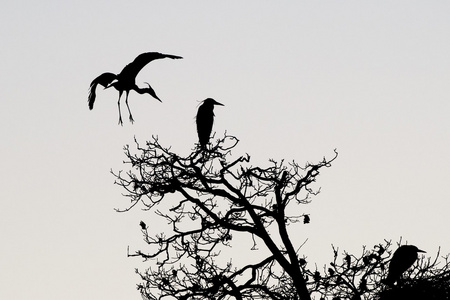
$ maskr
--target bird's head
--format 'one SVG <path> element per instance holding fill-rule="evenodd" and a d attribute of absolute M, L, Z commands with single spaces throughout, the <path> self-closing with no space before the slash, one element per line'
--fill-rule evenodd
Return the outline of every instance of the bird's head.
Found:
<path fill-rule="evenodd" d="M 135 84 L 135 89 L 138 93 L 142 94 L 147 93 L 151 95 L 154 98 L 161 102 L 162 102 L 148 82 L 144 82 L 149 86 L 146 88 L 141 88 L 143 89 L 138 88 Z"/>
<path fill-rule="evenodd" d="M 403 245 L 399 247 L 396 252 L 398 251 L 404 253 L 426 253 L 426 251 L 421 250 L 416 247 L 417 246 L 411 245 Z"/>
<path fill-rule="evenodd" d="M 211 98 L 208 98 L 204 100 L 203 103 L 205 105 L 210 106 L 217 105 L 224 106 L 224 105 L 218 102 Z"/>
<path fill-rule="evenodd" d="M 418 249 L 419 248 L 415 247 L 417 252 L 420 253 L 418 252 L 425 253 L 426 253 L 426 251 Z"/>

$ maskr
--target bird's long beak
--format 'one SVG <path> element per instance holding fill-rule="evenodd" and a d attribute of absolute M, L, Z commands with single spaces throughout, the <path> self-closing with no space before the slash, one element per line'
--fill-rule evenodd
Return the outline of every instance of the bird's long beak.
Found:
<path fill-rule="evenodd" d="M 427 252 L 419 249 L 416 251 L 419 252 L 425 253 Z"/>
<path fill-rule="evenodd" d="M 153 89 L 148 82 L 144 82 L 148 85 L 147 92 L 148 93 L 153 97 L 159 101 L 162 102 L 159 97 L 158 97 Z"/>
<path fill-rule="evenodd" d="M 216 101 L 215 101 L 214 105 L 216 105 L 225 106 L 223 104 Z"/>

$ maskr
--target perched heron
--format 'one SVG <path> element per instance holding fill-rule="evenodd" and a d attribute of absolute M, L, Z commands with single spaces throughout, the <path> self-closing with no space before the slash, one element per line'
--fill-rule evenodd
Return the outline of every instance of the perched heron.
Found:
<path fill-rule="evenodd" d="M 214 119 L 214 114 L 213 110 L 215 105 L 225 106 L 211 98 L 206 98 L 200 106 L 198 110 L 196 118 L 197 130 L 200 145 L 201 149 L 206 149 L 206 145 L 208 144 L 212 130 Z"/>
<path fill-rule="evenodd" d="M 415 246 L 411 245 L 402 245 L 395 251 L 390 262 L 388 275 L 385 281 L 385 283 L 391 286 L 397 281 L 398 281 L 403 273 L 414 264 L 418 257 L 418 253 L 421 252 L 425 253 L 425 251 L 419 249 Z"/>
<path fill-rule="evenodd" d="M 157 52 L 147 52 L 136 57 L 134 61 L 125 66 L 119 74 L 115 74 L 107 72 L 100 75 L 91 82 L 89 91 L 88 104 L 90 110 L 92 110 L 95 102 L 96 95 L 95 91 L 98 84 L 105 88 L 114 87 L 119 93 L 118 105 L 119 115 L 119 124 L 123 124 L 121 116 L 120 101 L 123 92 L 126 92 L 126 97 L 125 101 L 129 114 L 129 120 L 133 123 L 134 121 L 128 103 L 128 95 L 131 89 L 141 94 L 147 93 L 159 101 L 161 101 L 151 86 L 147 82 L 148 88 L 140 88 L 136 85 L 135 80 L 137 75 L 141 70 L 145 66 L 150 62 L 157 59 L 167 58 L 176 59 L 180 59 L 183 57 L 172 55 L 159 53 Z"/>

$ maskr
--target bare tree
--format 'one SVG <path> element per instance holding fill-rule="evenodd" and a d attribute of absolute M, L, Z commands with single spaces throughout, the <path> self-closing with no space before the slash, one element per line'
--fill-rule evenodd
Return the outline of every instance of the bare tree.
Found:
<path fill-rule="evenodd" d="M 138 205 L 164 219 L 170 224 L 170 229 L 160 233 L 153 226 L 149 226 L 142 220 L 140 224 L 146 245 L 146 250 L 134 250 L 128 256 L 137 256 L 153 262 L 151 267 L 144 271 L 136 270 L 143 282 L 137 286 L 143 297 L 149 299 L 294 299 L 311 300 L 306 275 L 306 262 L 299 252 L 301 245 L 296 244 L 299 239 L 298 230 L 292 240 L 292 230 L 310 221 L 310 216 L 302 212 L 302 205 L 311 202 L 310 196 L 316 194 L 321 190 L 311 187 L 323 167 L 329 167 L 337 156 L 336 150 L 332 158 L 301 166 L 294 161 L 290 162 L 270 160 L 267 167 L 252 167 L 249 154 L 232 159 L 232 152 L 239 141 L 236 137 L 227 135 L 213 143 L 208 151 L 196 147 L 188 156 L 183 157 L 162 146 L 155 136 L 142 147 L 136 140 L 137 153 L 133 153 L 129 146 L 125 146 L 126 162 L 131 167 L 129 171 L 115 173 L 116 183 L 126 190 L 125 196 L 130 199 L 130 205 L 121 211 L 127 211 Z M 251 247 L 241 250 L 237 236 L 245 236 Z M 246 255 L 237 255 L 231 251 L 237 247 L 242 251 L 247 251 Z M 311 276 L 310 284 L 316 283 Z M 239 261 L 240 256 L 248 259 Z"/>
<path fill-rule="evenodd" d="M 450 261 L 448 255 L 441 257 L 439 249 L 434 259 L 421 256 L 414 265 L 403 274 L 403 278 L 394 286 L 390 287 L 385 284 L 390 260 L 394 251 L 391 250 L 392 245 L 391 241 L 384 241 L 370 249 L 363 247 L 362 253 L 358 255 L 351 254 L 347 252 L 339 253 L 339 249 L 333 246 L 333 259 L 328 266 L 324 266 L 322 272 L 316 269 L 315 271 L 306 270 L 306 275 L 314 280 L 307 283 L 312 295 L 324 300 L 336 300 L 343 299 L 358 300 L 362 299 L 367 300 L 389 300 L 408 299 L 413 300 L 450 299 Z"/>

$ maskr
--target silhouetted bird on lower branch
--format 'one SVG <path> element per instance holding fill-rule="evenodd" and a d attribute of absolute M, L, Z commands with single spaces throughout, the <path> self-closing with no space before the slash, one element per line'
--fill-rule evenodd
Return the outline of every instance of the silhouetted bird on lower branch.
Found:
<path fill-rule="evenodd" d="M 134 61 L 124 67 L 122 71 L 117 75 L 109 72 L 101 74 L 91 82 L 89 91 L 88 104 L 90 110 L 94 109 L 93 108 L 96 96 L 96 88 L 98 84 L 106 88 L 113 87 L 119 91 L 118 107 L 119 113 L 119 124 L 123 124 L 121 116 L 120 101 L 123 92 L 126 92 L 126 97 L 125 101 L 129 114 L 129 121 L 134 122 L 128 103 L 128 95 L 131 90 L 133 90 L 141 94 L 147 93 L 159 101 L 161 101 L 151 86 L 147 82 L 148 88 L 140 88 L 136 85 L 135 80 L 137 75 L 141 70 L 145 66 L 150 62 L 156 59 L 168 58 L 175 59 L 180 59 L 183 57 L 172 55 L 159 53 L 157 52 L 147 52 L 136 57 Z"/>
<path fill-rule="evenodd" d="M 385 283 L 391 286 L 400 279 L 402 274 L 414 264 L 418 257 L 418 253 L 421 252 L 425 253 L 425 251 L 419 249 L 415 246 L 411 245 L 402 245 L 395 251 L 390 262 L 388 275 L 385 281 Z"/>
<path fill-rule="evenodd" d="M 196 117 L 197 131 L 199 139 L 199 143 L 202 150 L 206 150 L 206 145 L 208 144 L 212 130 L 213 125 L 214 121 L 214 114 L 213 110 L 215 105 L 225 106 L 211 98 L 206 98 L 200 106 Z"/>

